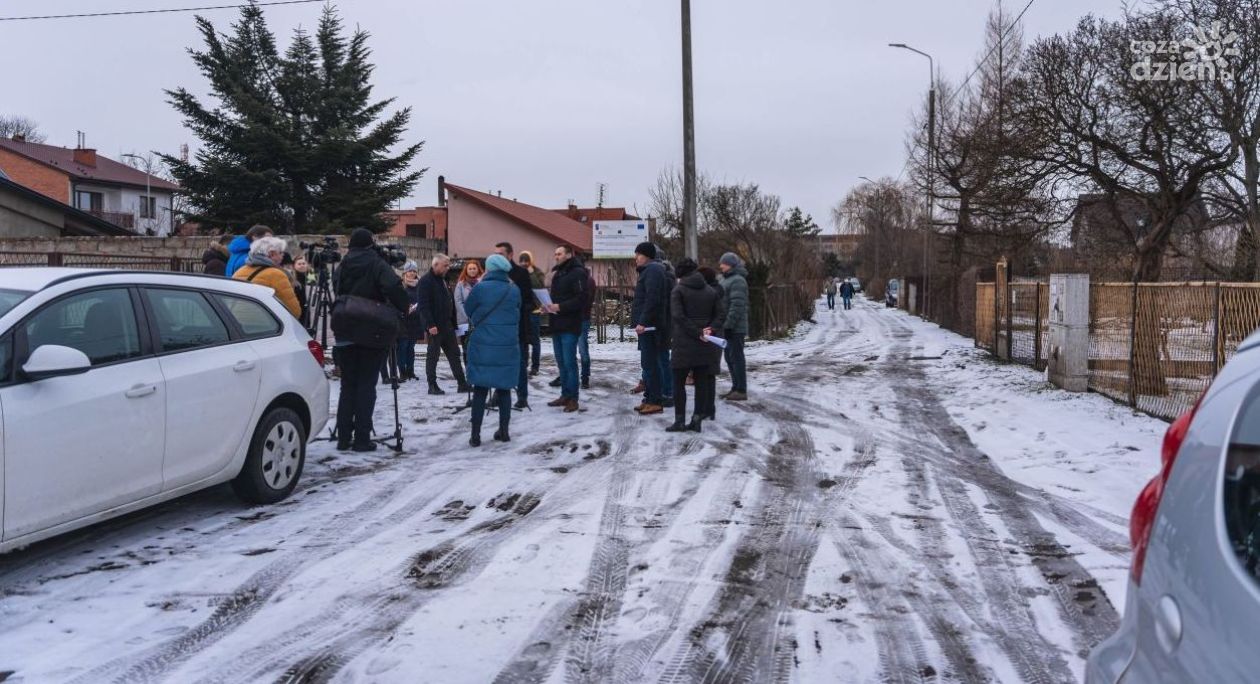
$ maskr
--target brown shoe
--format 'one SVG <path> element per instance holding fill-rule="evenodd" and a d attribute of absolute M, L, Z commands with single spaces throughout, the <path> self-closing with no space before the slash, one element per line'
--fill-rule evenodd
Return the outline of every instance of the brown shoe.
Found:
<path fill-rule="evenodd" d="M 639 382 L 631 391 L 632 394 L 641 394 L 645 392 L 646 388 L 645 384 L 641 379 Z"/>
<path fill-rule="evenodd" d="M 642 411 L 645 406 L 647 405 L 647 401 L 645 401 L 640 403 L 640 404 L 635 406 L 633 410 L 637 413 Z"/>
<path fill-rule="evenodd" d="M 638 411 L 640 415 L 651 415 L 663 413 L 663 408 L 661 405 L 653 404 L 645 404 L 640 405 Z"/>
<path fill-rule="evenodd" d="M 577 412 L 579 411 L 579 404 L 577 400 L 570 399 L 565 402 L 563 411 L 566 413 Z"/>
<path fill-rule="evenodd" d="M 742 392 L 738 392 L 732 391 L 723 398 L 729 401 L 746 401 L 748 398 L 746 393 Z"/>
<path fill-rule="evenodd" d="M 547 406 L 552 407 L 561 407 L 566 406 L 569 400 L 563 397 L 559 397 L 551 401 L 546 404 Z"/>

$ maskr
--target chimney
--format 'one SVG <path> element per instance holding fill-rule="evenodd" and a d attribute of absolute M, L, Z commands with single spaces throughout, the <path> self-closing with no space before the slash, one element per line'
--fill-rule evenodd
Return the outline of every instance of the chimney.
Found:
<path fill-rule="evenodd" d="M 446 183 L 443 175 L 439 175 L 437 183 L 438 183 L 438 206 L 445 207 L 447 202 Z"/>
<path fill-rule="evenodd" d="M 500 190 L 497 191 L 497 196 L 500 198 L 502 198 L 502 191 Z"/>
<path fill-rule="evenodd" d="M 95 168 L 97 164 L 96 150 L 89 148 L 76 148 L 73 152 L 74 161 L 79 164 L 85 166 Z"/>

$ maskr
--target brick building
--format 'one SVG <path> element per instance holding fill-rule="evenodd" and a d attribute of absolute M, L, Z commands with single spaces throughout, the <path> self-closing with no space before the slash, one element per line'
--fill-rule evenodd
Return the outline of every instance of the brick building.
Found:
<path fill-rule="evenodd" d="M 0 170 L 14 182 L 50 198 L 137 234 L 169 235 L 174 227 L 173 198 L 179 186 L 98 154 L 94 149 L 79 147 L 73 149 L 29 142 L 19 137 L 12 139 L 0 138 Z"/>

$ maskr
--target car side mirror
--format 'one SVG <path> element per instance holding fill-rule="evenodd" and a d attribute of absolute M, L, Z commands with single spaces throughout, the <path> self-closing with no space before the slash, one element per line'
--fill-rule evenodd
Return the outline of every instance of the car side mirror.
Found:
<path fill-rule="evenodd" d="M 88 356 L 81 351 L 70 347 L 55 345 L 42 345 L 34 350 L 22 368 L 23 373 L 32 380 L 36 381 L 50 378 L 84 373 L 91 369 L 91 362 Z"/>

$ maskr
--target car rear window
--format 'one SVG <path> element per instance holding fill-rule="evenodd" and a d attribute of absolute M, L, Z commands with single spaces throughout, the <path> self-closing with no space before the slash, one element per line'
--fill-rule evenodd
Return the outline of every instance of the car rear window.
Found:
<path fill-rule="evenodd" d="M 266 337 L 279 333 L 282 327 L 279 321 L 261 304 L 253 300 L 221 294 L 215 294 L 217 298 L 240 327 L 245 337 L 249 338 Z"/>
<path fill-rule="evenodd" d="M 184 290 L 146 289 L 154 315 L 162 349 L 166 351 L 182 351 L 229 342 L 229 334 L 226 326 L 210 304 L 200 292 Z"/>
<path fill-rule="evenodd" d="M 1252 578 L 1260 583 L 1260 391 L 1254 391 L 1246 401 L 1237 419 L 1227 452 L 1223 492 L 1225 522 L 1232 547 L 1239 561 Z"/>
<path fill-rule="evenodd" d="M 0 289 L 0 317 L 5 314 L 31 294 L 29 291 L 24 291 L 8 289 Z"/>

